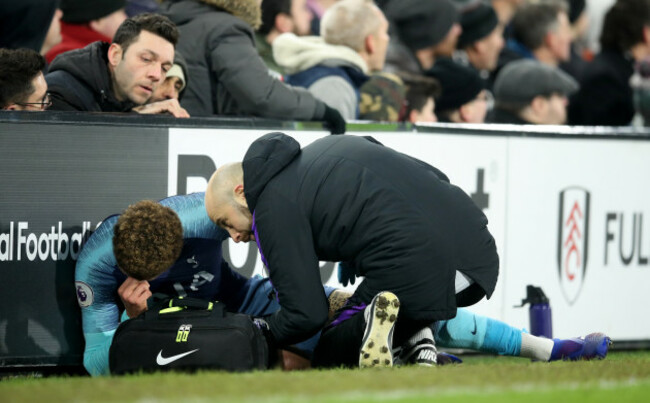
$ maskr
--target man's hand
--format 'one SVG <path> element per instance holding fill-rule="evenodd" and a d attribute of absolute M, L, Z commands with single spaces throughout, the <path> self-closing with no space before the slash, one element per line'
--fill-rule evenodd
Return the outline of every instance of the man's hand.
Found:
<path fill-rule="evenodd" d="M 139 315 L 143 312 L 147 310 L 147 299 L 152 295 L 148 281 L 144 280 L 137 280 L 131 277 L 127 277 L 123 284 L 118 288 L 118 294 L 124 305 L 129 318 L 133 318 Z"/>
<path fill-rule="evenodd" d="M 133 108 L 134 111 L 143 114 L 161 114 L 165 113 L 170 114 L 178 118 L 186 118 L 190 117 L 189 113 L 185 109 L 181 107 L 177 99 L 169 99 L 160 101 L 147 104 Z"/>

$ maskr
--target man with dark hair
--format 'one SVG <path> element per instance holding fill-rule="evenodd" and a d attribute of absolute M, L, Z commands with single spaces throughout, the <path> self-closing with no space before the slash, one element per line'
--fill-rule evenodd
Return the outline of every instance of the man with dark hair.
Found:
<path fill-rule="evenodd" d="M 401 120 L 414 123 L 419 122 L 437 122 L 438 118 L 435 111 L 436 107 L 435 98 L 439 96 L 441 92 L 440 83 L 435 79 L 430 77 L 415 75 L 410 75 L 406 76 L 402 73 L 401 77 L 407 88 L 405 96 L 405 104 L 404 113 Z"/>
<path fill-rule="evenodd" d="M 571 100 L 569 111 L 569 122 L 575 125 L 591 125 L 624 126 L 630 124 L 634 116 L 633 92 L 630 83 L 635 64 L 650 56 L 650 0 L 618 0 L 605 15 L 600 41 L 601 50 L 594 60 L 585 67 L 580 83 L 581 89 Z"/>
<path fill-rule="evenodd" d="M 276 37 L 284 33 L 290 32 L 298 36 L 310 35 L 310 23 L 312 19 L 312 13 L 307 9 L 306 0 L 263 0 L 261 4 L 261 11 L 262 25 L 257 29 L 256 36 L 256 44 L 258 52 L 269 69 L 273 72 L 284 74 L 283 69 L 275 61 L 273 54 L 272 45 Z"/>
<path fill-rule="evenodd" d="M 135 17 L 125 20 L 117 31 L 111 44 L 104 42 L 94 42 L 86 47 L 62 54 L 54 60 L 46 77 L 52 96 L 54 110 L 90 111 L 95 112 L 127 112 L 135 110 L 140 113 L 170 113 L 177 117 L 185 117 L 190 116 L 180 106 L 177 100 L 168 100 L 147 104 L 157 87 L 164 81 L 167 71 L 172 67 L 174 58 L 174 47 L 178 39 L 178 31 L 174 24 L 165 17 L 153 14 L 142 14 Z"/>
<path fill-rule="evenodd" d="M 571 33 L 571 28 L 568 17 L 568 7 L 566 3 L 558 0 L 544 2 L 525 4 L 516 11 L 511 23 L 513 38 L 508 41 L 506 46 L 510 53 L 504 53 L 503 58 L 499 63 L 502 67 L 510 61 L 520 58 L 536 59 L 541 62 L 556 68 L 562 61 L 568 61 L 570 57 Z"/>
<path fill-rule="evenodd" d="M 494 85 L 495 107 L 494 113 L 491 117 L 491 123 L 525 124 L 553 124 L 557 125 L 566 124 L 567 114 L 568 97 L 578 90 L 578 84 L 573 78 L 558 68 L 549 66 L 534 60 L 523 59 L 512 62 L 504 67 L 499 73 Z"/>
<path fill-rule="evenodd" d="M 216 115 L 240 115 L 297 120 L 322 120 L 326 122 L 330 131 L 337 134 L 345 132 L 345 122 L 339 112 L 303 89 L 291 87 L 272 76 L 256 50 L 253 29 L 259 26 L 261 20 L 259 0 L 167 0 L 161 4 L 161 12 L 177 24 L 181 33 L 178 48 L 185 58 L 191 75 L 188 88 L 183 100 L 183 106 L 193 115 L 207 116 Z"/>
<path fill-rule="evenodd" d="M 85 342 L 83 365 L 92 376 L 109 374 L 108 354 L 114 333 L 121 321 L 137 316 L 147 309 L 147 300 L 154 292 L 171 296 L 192 297 L 223 302 L 229 311 L 240 312 L 255 316 L 269 315 L 279 309 L 277 300 L 268 296 L 273 292 L 269 280 L 260 277 L 246 278 L 231 269 L 227 262 L 223 260 L 221 244 L 229 235 L 213 224 L 206 215 L 203 192 L 187 195 L 169 197 L 158 202 L 142 201 L 130 206 L 120 215 L 113 215 L 104 220 L 84 245 L 78 258 L 75 273 L 75 286 L 82 315 L 82 323 Z M 329 297 L 335 289 L 325 286 L 325 292 Z M 314 349 L 307 344 L 297 348 Z"/>
<path fill-rule="evenodd" d="M 45 58 L 35 51 L 30 49 L 19 49 L 15 50 L 5 49 L 0 49 L 0 109 L 7 110 L 41 111 L 47 109 L 50 104 L 49 96 L 47 92 L 48 87 L 42 72 L 45 66 Z"/>

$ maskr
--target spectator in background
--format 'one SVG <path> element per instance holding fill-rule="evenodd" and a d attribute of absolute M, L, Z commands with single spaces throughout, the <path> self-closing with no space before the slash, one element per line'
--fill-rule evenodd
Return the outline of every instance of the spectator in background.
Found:
<path fill-rule="evenodd" d="M 142 14 L 135 17 L 125 20 L 116 33 L 113 43 L 95 42 L 84 48 L 64 53 L 55 59 L 50 68 L 50 73 L 46 76 L 53 102 L 52 109 L 57 110 L 107 112 L 127 112 L 148 102 L 156 89 L 164 81 L 166 73 L 173 65 L 175 44 L 178 38 L 178 29 L 165 17 L 153 14 Z M 147 105 L 136 111 L 140 113 L 170 113 L 177 117 L 187 117 L 188 113 L 180 107 L 177 100 L 172 99 Z"/>
<path fill-rule="evenodd" d="M 488 82 L 490 73 L 496 69 L 500 53 L 504 46 L 503 29 L 503 25 L 499 22 L 497 14 L 491 6 L 477 1 L 462 11 L 460 21 L 462 32 L 458 41 L 458 49 L 454 54 L 454 60 L 459 63 L 466 66 L 470 66 L 478 71 L 482 78 Z"/>
<path fill-rule="evenodd" d="M 568 8 L 566 2 L 557 1 L 525 4 L 517 10 L 512 20 L 512 39 L 509 39 L 506 46 L 512 52 L 504 54 L 500 65 L 502 66 L 513 60 L 522 58 L 535 59 L 550 66 L 557 67 L 561 62 L 570 60 L 570 47 L 572 38 L 571 29 L 568 17 Z"/>
<path fill-rule="evenodd" d="M 256 35 L 256 44 L 258 52 L 264 62 L 271 71 L 280 75 L 284 73 L 282 68 L 276 63 L 273 56 L 272 45 L 276 37 L 284 33 L 290 32 L 298 36 L 310 35 L 310 23 L 312 18 L 312 14 L 306 7 L 305 0 L 263 0 L 261 4 L 262 20 L 262 24 L 258 29 Z"/>
<path fill-rule="evenodd" d="M 572 98 L 569 110 L 571 124 L 580 125 L 596 125 L 619 126 L 630 125 L 634 115 L 633 93 L 630 84 L 635 62 L 639 62 L 650 55 L 650 0 L 618 0 L 606 14 L 600 39 L 601 51 L 585 69 L 580 84 L 582 89 Z"/>
<path fill-rule="evenodd" d="M 559 125 L 566 123 L 567 113 L 568 96 L 576 92 L 578 88 L 577 82 L 570 76 L 559 69 L 531 60 L 524 59 L 511 62 L 500 71 L 494 86 L 495 110 L 490 123 L 529 124 L 550 124 Z"/>
<path fill-rule="evenodd" d="M 306 3 L 309 10 L 313 17 L 311 21 L 310 27 L 310 31 L 315 35 L 319 34 L 320 30 L 320 21 L 325 12 L 333 5 L 340 0 L 307 0 Z"/>
<path fill-rule="evenodd" d="M 31 49 L 44 55 L 54 46 L 61 41 L 60 24 L 62 13 L 59 9 L 59 0 L 19 0 L 11 1 L 7 0 L 0 2 L 0 48 L 16 49 L 21 48 Z"/>
<path fill-rule="evenodd" d="M 258 0 L 240 0 L 236 2 L 225 0 L 168 0 L 161 4 L 162 13 L 178 25 L 181 34 L 178 48 L 185 58 L 191 78 L 182 105 L 193 115 L 205 116 L 212 115 L 242 115 L 299 120 L 325 120 L 332 132 L 341 133 L 345 131 L 345 123 L 338 111 L 328 106 L 305 90 L 291 87 L 270 76 L 255 47 L 253 30 L 261 24 L 261 12 Z"/>
<path fill-rule="evenodd" d="M 45 59 L 37 52 L 31 49 L 0 49 L 0 110 L 44 111 L 50 104 L 47 85 L 42 72 L 45 67 Z"/>
<path fill-rule="evenodd" d="M 139 14 L 148 13 L 159 13 L 159 0 L 127 0 L 125 10 L 128 17 L 132 17 Z"/>
<path fill-rule="evenodd" d="M 435 114 L 440 122 L 465 123 L 484 123 L 488 108 L 488 93 L 485 82 L 474 69 L 457 64 L 450 59 L 440 59 L 427 75 L 438 80 L 443 93 L 435 100 Z"/>
<path fill-rule="evenodd" d="M 372 71 L 381 71 L 384 65 L 389 38 L 388 33 L 388 22 L 379 8 L 370 0 L 342 0 L 327 10 L 321 21 L 321 37 L 298 37 L 292 34 L 281 35 L 274 42 L 273 49 L 276 60 L 286 71 L 285 81 L 290 84 L 306 88 L 318 98 L 339 111 L 345 119 L 359 119 L 360 88 L 369 78 L 367 74 Z"/>
<path fill-rule="evenodd" d="M 516 11 L 526 0 L 491 0 L 490 2 L 496 13 L 498 17 L 499 21 L 503 27 L 507 27 L 510 23 Z"/>
<path fill-rule="evenodd" d="M 402 120 L 413 123 L 420 122 L 437 122 L 438 118 L 435 112 L 436 106 L 435 98 L 440 96 L 441 91 L 440 84 L 434 79 L 430 77 L 411 75 L 413 76 L 403 77 L 405 83 L 407 87 L 405 99 L 405 112 Z"/>
<path fill-rule="evenodd" d="M 61 33 L 63 40 L 46 54 L 47 61 L 51 63 L 57 55 L 72 50 L 82 48 L 95 41 L 111 42 L 118 28 L 127 17 L 125 10 L 125 0 L 61 0 L 61 8 L 63 15 L 61 26 Z"/>
<path fill-rule="evenodd" d="M 380 72 L 371 74 L 368 80 L 361 86 L 360 91 L 361 100 L 359 106 L 360 113 L 359 120 L 367 120 L 387 122 L 398 122 L 404 113 L 405 107 L 405 102 L 406 86 L 400 77 L 391 73 Z"/>
<path fill-rule="evenodd" d="M 187 68 L 183 58 L 176 52 L 174 63 L 167 73 L 165 79 L 161 85 L 157 87 L 148 103 L 152 103 L 170 99 L 175 99 L 180 102 L 187 84 L 189 77 L 187 73 Z"/>
<path fill-rule="evenodd" d="M 458 38 L 462 31 L 459 22 L 459 14 L 454 4 L 449 0 L 403 0 L 388 2 L 386 14 L 397 38 L 390 43 L 386 61 L 386 70 L 395 73 L 402 71 L 419 74 L 433 67 L 437 58 L 444 56 L 451 57 L 456 48 Z"/>
<path fill-rule="evenodd" d="M 569 19 L 571 26 L 572 40 L 570 50 L 570 56 L 569 61 L 561 62 L 559 67 L 577 80 L 580 81 L 587 64 L 585 57 L 589 57 L 590 61 L 594 56 L 585 48 L 586 38 L 586 34 L 589 26 L 589 22 L 586 10 L 586 0 L 569 0 Z"/>

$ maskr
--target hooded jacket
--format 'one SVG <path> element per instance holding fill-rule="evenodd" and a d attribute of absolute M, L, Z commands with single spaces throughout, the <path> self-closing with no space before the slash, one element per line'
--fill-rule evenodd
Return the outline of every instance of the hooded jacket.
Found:
<path fill-rule="evenodd" d="M 253 217 L 255 238 L 277 292 L 282 309 L 267 319 L 272 333 L 280 344 L 292 343 L 305 338 L 319 330 L 327 319 L 328 304 L 320 282 L 319 261 L 348 261 L 359 276 L 366 276 L 355 292 L 355 300 L 367 303 L 381 290 L 393 291 L 401 301 L 400 317 L 426 323 L 453 317 L 456 311 L 455 273 L 458 269 L 475 281 L 482 291 L 474 303 L 483 296 L 492 294 L 498 274 L 498 259 L 493 238 L 486 228 L 487 218 L 461 189 L 451 184 L 443 173 L 428 164 L 383 146 L 373 139 L 354 136 L 329 136 L 316 141 L 302 149 L 294 139 L 281 133 L 270 133 L 255 141 L 248 150 L 243 161 L 245 197 Z"/>
<path fill-rule="evenodd" d="M 289 84 L 306 88 L 315 96 L 340 112 L 345 119 L 359 119 L 360 88 L 368 79 L 368 67 L 364 59 L 356 51 L 346 46 L 327 44 L 321 36 L 299 37 L 291 33 L 286 33 L 277 37 L 273 42 L 273 56 L 277 63 L 282 66 L 286 74 L 285 81 Z"/>
<path fill-rule="evenodd" d="M 50 67 L 50 71 L 45 77 L 47 82 L 52 101 L 51 110 L 104 112 L 128 112 L 136 105 L 130 101 L 119 102 L 113 94 L 107 56 L 109 44 L 104 42 L 95 42 L 83 48 L 67 52 L 56 57 Z"/>
<path fill-rule="evenodd" d="M 178 26 L 180 33 L 177 49 L 185 57 L 190 77 L 182 105 L 192 116 L 223 115 L 254 115 L 263 117 L 302 120 L 321 119 L 325 113 L 325 104 L 314 98 L 308 91 L 291 87 L 272 77 L 258 54 L 255 46 L 253 29 L 260 24 L 260 8 L 257 0 L 168 0 L 161 5 L 161 13 L 167 16 Z"/>

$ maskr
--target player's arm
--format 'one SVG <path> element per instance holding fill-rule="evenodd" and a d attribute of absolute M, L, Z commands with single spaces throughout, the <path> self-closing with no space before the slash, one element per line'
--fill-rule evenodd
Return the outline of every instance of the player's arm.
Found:
<path fill-rule="evenodd" d="M 310 226 L 305 216 L 299 212 L 300 208 L 277 192 L 269 196 L 273 202 L 272 207 L 262 201 L 256 206 L 256 218 L 260 250 L 267 260 L 270 277 L 274 287 L 277 291 L 281 309 L 267 318 L 270 329 L 277 342 L 282 346 L 305 340 L 322 328 L 328 318 L 328 302 L 320 279 L 319 262 L 314 249 Z"/>

